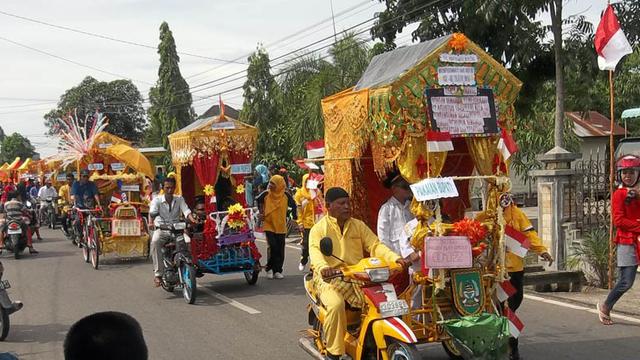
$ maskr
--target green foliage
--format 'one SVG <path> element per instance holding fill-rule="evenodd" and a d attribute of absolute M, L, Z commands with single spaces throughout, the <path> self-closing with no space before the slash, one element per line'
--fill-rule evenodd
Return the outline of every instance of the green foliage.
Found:
<path fill-rule="evenodd" d="M 192 106 L 192 97 L 187 83 L 180 73 L 179 64 L 180 60 L 176 50 L 175 41 L 167 23 L 163 22 L 160 27 L 160 41 L 157 52 L 160 56 L 160 65 L 158 71 L 158 79 L 155 86 L 151 88 L 149 94 L 150 106 L 148 110 L 148 116 L 150 120 L 150 126 L 146 132 L 145 143 L 150 146 L 163 146 L 169 150 L 168 135 L 190 124 L 196 116 Z M 164 159 L 165 165 L 171 165 L 168 156 Z"/>
<path fill-rule="evenodd" d="M 105 114 L 110 121 L 106 131 L 133 142 L 141 142 L 146 123 L 145 112 L 142 106 L 142 97 L 136 86 L 129 80 L 116 80 L 109 82 L 99 81 L 88 75 L 76 86 L 68 90 L 61 96 L 56 108 L 44 115 L 45 123 L 49 130 L 49 134 L 56 134 L 58 130 L 58 119 L 76 110 L 81 125 L 84 125 L 85 116 L 93 114 L 96 110 Z"/>
<path fill-rule="evenodd" d="M 597 227 L 586 233 L 580 244 L 572 248 L 572 253 L 567 260 L 567 266 L 572 269 L 580 269 L 591 270 L 593 273 L 587 270 L 586 275 L 589 281 L 603 288 L 607 288 L 608 280 L 609 248 L 609 235 L 608 228 L 604 227 Z"/>
<path fill-rule="evenodd" d="M 29 140 L 18 133 L 13 133 L 12 135 L 4 137 L 1 143 L 0 148 L 0 162 L 11 162 L 17 157 L 21 157 L 23 160 L 27 158 L 32 157 L 35 153 L 35 149 L 32 145 Z"/>
<path fill-rule="evenodd" d="M 1 126 L 0 129 L 0 143 L 5 139 L 6 135 L 3 129 L 2 128 Z"/>

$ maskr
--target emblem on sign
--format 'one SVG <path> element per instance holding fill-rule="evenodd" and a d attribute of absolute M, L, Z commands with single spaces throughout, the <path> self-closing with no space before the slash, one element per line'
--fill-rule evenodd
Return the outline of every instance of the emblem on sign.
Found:
<path fill-rule="evenodd" d="M 459 313 L 464 316 L 469 315 L 477 315 L 481 313 L 485 306 L 485 295 L 480 270 L 474 270 L 466 269 L 464 270 L 452 270 L 451 275 L 452 293 L 454 300 L 455 306 Z"/>

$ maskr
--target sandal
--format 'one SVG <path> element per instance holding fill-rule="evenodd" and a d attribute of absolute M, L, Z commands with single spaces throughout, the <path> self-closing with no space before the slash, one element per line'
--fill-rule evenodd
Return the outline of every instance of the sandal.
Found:
<path fill-rule="evenodd" d="M 610 315 L 605 314 L 602 310 L 599 301 L 596 305 L 596 308 L 598 312 L 599 321 L 604 325 L 611 326 L 609 325 L 613 325 L 613 321 L 611 319 Z"/>

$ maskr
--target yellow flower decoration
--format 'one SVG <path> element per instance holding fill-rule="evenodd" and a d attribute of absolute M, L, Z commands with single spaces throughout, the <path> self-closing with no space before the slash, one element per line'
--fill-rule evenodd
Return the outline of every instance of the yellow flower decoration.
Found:
<path fill-rule="evenodd" d="M 449 46 L 454 50 L 457 51 L 461 51 L 465 49 L 467 44 L 468 40 L 464 34 L 460 33 L 454 33 L 451 38 L 449 42 Z"/>
<path fill-rule="evenodd" d="M 236 187 L 236 193 L 241 194 L 243 194 L 245 192 L 245 188 L 243 184 L 241 184 Z"/>
<path fill-rule="evenodd" d="M 214 187 L 212 185 L 208 184 L 204 187 L 203 191 L 205 195 L 209 196 L 213 196 L 215 192 Z"/>
<path fill-rule="evenodd" d="M 245 211 L 240 203 L 236 203 L 233 205 L 229 206 L 228 211 L 229 214 L 243 213 Z"/>

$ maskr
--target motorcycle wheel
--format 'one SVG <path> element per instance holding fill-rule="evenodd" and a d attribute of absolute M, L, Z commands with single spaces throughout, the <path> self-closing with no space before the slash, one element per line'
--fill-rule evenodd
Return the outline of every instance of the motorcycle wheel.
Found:
<path fill-rule="evenodd" d="M 254 270 L 250 271 L 246 271 L 244 272 L 244 276 L 246 280 L 249 285 L 254 285 L 257 283 L 259 276 L 259 270 Z"/>
<path fill-rule="evenodd" d="M 90 260 L 93 268 L 97 270 L 99 266 L 99 255 L 100 251 L 99 246 L 99 239 L 97 238 L 97 234 L 93 226 L 89 231 L 90 236 L 89 241 Z"/>
<path fill-rule="evenodd" d="M 21 255 L 20 245 L 19 244 L 20 240 L 20 236 L 18 235 L 12 235 L 11 238 L 12 246 L 12 250 L 14 254 L 14 259 L 19 259 Z"/>
<path fill-rule="evenodd" d="M 10 326 L 10 322 L 8 313 L 5 309 L 0 306 L 0 326 L 1 330 L 0 335 L 0 341 L 4 341 L 8 335 Z"/>
<path fill-rule="evenodd" d="M 418 352 L 415 345 L 403 343 L 404 342 L 392 341 L 387 348 L 387 354 L 389 360 L 417 360 L 421 359 L 421 355 Z"/>
<path fill-rule="evenodd" d="M 449 359 L 456 360 L 463 360 L 464 358 L 461 353 L 456 347 L 452 340 L 442 341 L 442 345 L 445 351 L 449 357 Z"/>
<path fill-rule="evenodd" d="M 196 272 L 194 266 L 186 263 L 181 266 L 181 275 L 183 283 L 183 296 L 185 301 L 189 304 L 193 304 L 196 299 L 197 291 Z"/>
<path fill-rule="evenodd" d="M 54 212 L 50 212 L 50 219 L 49 217 L 50 228 L 55 230 L 56 228 L 56 216 Z"/>

